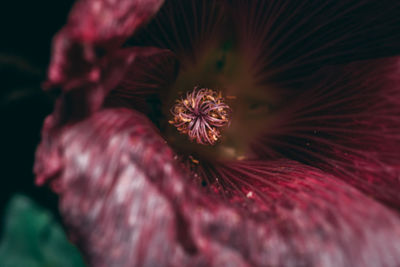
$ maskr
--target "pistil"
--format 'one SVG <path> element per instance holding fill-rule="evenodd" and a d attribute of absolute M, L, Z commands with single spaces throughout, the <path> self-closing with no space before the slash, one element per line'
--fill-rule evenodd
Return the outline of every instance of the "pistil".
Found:
<path fill-rule="evenodd" d="M 201 88 L 196 86 L 192 91 L 186 93 L 186 96 L 176 100 L 176 104 L 170 110 L 173 117 L 169 122 L 171 124 L 175 126 L 180 133 L 188 135 L 189 139 L 203 145 L 214 145 L 221 137 L 221 130 L 224 128 L 229 126 L 232 114 L 232 109 L 226 104 L 221 92 L 219 92 L 206 88 Z"/>

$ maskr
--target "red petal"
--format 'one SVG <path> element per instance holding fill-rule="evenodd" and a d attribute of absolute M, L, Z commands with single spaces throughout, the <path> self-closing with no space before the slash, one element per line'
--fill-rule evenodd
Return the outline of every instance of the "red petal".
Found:
<path fill-rule="evenodd" d="M 48 80 L 45 85 L 46 88 L 59 88 L 68 95 L 64 97 L 77 106 L 76 100 L 80 101 L 81 109 L 73 107 L 64 107 L 65 103 L 59 104 L 57 113 L 61 113 L 63 109 L 73 108 L 66 113 L 78 113 L 67 115 L 73 118 L 83 117 L 99 109 L 103 102 L 105 96 L 125 73 L 126 69 L 132 62 L 136 55 L 149 52 L 147 48 L 137 48 L 118 51 L 123 42 L 136 30 L 150 19 L 158 10 L 162 4 L 163 0 L 152 0 L 148 1 L 138 0 L 120 0 L 114 1 L 82 0 L 77 2 L 71 11 L 67 24 L 54 38 L 52 56 L 48 73 Z M 72 118 L 54 118 L 59 124 Z"/>
<path fill-rule="evenodd" d="M 75 241 L 80 245 L 90 266 L 323 266 L 352 266 L 357 267 L 398 266 L 400 257 L 400 220 L 398 216 L 346 184 L 315 169 L 291 161 L 269 162 L 251 162 L 226 165 L 226 169 L 237 170 L 235 178 L 242 179 L 245 165 L 250 166 L 255 171 L 262 172 L 263 182 L 258 187 L 263 193 L 263 201 L 250 201 L 244 206 L 235 206 L 206 194 L 202 194 L 190 184 L 180 171 L 171 151 L 146 118 L 125 109 L 115 109 L 95 113 L 91 117 L 60 132 L 52 144 L 54 153 L 47 153 L 43 141 L 37 166 L 45 165 L 56 152 L 60 168 L 55 176 L 57 180 L 63 216 Z M 36 168 L 37 174 L 42 175 L 42 168 Z"/>
<path fill-rule="evenodd" d="M 58 33 L 54 40 L 53 45 L 52 59 L 49 71 L 49 81 L 51 85 L 55 84 L 59 84 L 77 77 L 77 76 L 95 79 L 97 75 L 95 65 L 102 55 L 100 54 L 119 47 L 125 39 L 146 22 L 156 13 L 163 2 L 162 0 L 152 0 L 148 1 L 138 0 L 119 0 L 115 1 L 91 0 L 81 0 L 75 5 L 70 14 L 67 25 Z"/>
<path fill-rule="evenodd" d="M 279 123 L 270 129 L 253 147 L 259 157 L 264 158 L 268 155 L 267 151 L 272 148 L 283 156 L 304 162 L 320 168 L 325 172 L 331 173 L 389 205 L 400 209 L 400 158 L 399 154 L 400 148 L 400 58 L 389 58 L 378 60 L 352 63 L 346 66 L 339 66 L 323 69 L 314 75 L 300 88 L 301 92 L 292 91 L 296 101 L 288 104 L 279 116 Z"/>
<path fill-rule="evenodd" d="M 388 1 L 362 0 L 352 0 L 340 2 L 334 0 L 318 1 L 254 1 L 232 0 L 234 23 L 237 27 L 240 40 L 248 59 L 252 61 L 254 74 L 260 83 L 267 84 L 272 81 L 286 86 L 301 83 L 304 77 L 309 75 L 322 66 L 346 63 L 356 60 L 395 55 L 399 53 L 400 43 L 400 27 L 399 18 L 400 6 L 398 2 Z"/>
<path fill-rule="evenodd" d="M 175 55 L 170 50 L 154 49 L 148 49 L 147 53 L 140 53 L 136 58 L 134 63 L 129 67 L 121 81 L 116 88 L 111 91 L 106 100 L 106 106 L 122 107 L 120 106 L 136 109 L 151 116 L 147 101 L 159 102 L 162 98 L 161 92 L 166 92 L 170 85 L 175 81 L 179 66 L 178 62 Z"/>
<path fill-rule="evenodd" d="M 227 1 L 223 0 L 209 0 L 195 1 L 167 0 L 151 22 L 135 35 L 127 42 L 135 45 L 146 46 L 153 46 L 165 48 L 174 52 L 180 59 L 183 68 L 190 67 L 198 60 L 202 60 L 202 54 L 212 47 L 226 35 L 228 30 L 225 27 L 227 11 Z"/>
<path fill-rule="evenodd" d="M 74 6 L 70 14 L 66 28 L 68 29 L 70 37 L 83 43 L 98 43 L 114 41 L 118 39 L 123 40 L 132 35 L 134 31 L 147 22 L 156 13 L 163 3 L 163 0 L 118 0 L 114 1 L 98 0 L 80 0 Z"/>
<path fill-rule="evenodd" d="M 71 121 L 75 121 L 84 118 L 102 107 L 105 99 L 109 92 L 116 87 L 131 70 L 136 68 L 135 64 L 142 66 L 143 61 L 150 58 L 155 62 L 173 58 L 173 56 L 169 51 L 151 47 L 136 47 L 130 48 L 122 49 L 111 52 L 85 69 L 79 68 L 86 65 L 82 62 L 76 61 L 76 58 L 71 57 L 72 61 L 66 62 L 71 73 L 65 76 L 66 80 L 60 84 L 64 91 L 56 104 L 56 108 L 54 113 L 53 126 L 61 125 Z M 171 72 L 175 71 L 176 64 L 169 65 Z M 147 69 L 153 66 L 150 64 Z"/>

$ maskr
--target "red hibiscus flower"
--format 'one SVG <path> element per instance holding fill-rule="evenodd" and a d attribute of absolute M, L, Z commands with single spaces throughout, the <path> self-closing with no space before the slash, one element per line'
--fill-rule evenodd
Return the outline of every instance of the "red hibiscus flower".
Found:
<path fill-rule="evenodd" d="M 80 248 L 90 266 L 400 266 L 400 93 L 400 62 L 398 57 L 400 41 L 399 4 L 382 1 L 265 1 L 223 0 L 205 1 L 117 0 L 81 0 L 73 7 L 66 25 L 54 39 L 52 57 L 45 89 L 60 92 L 54 111 L 45 121 L 41 143 L 37 151 L 35 169 L 37 185 L 48 183 L 60 195 L 60 209 L 72 239 Z"/>

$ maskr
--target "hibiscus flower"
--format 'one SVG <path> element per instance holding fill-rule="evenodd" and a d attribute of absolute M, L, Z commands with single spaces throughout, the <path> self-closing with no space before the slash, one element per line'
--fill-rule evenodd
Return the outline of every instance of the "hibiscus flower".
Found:
<path fill-rule="evenodd" d="M 44 123 L 41 142 L 36 155 L 35 171 L 38 185 L 49 183 L 60 198 L 60 209 L 71 238 L 79 246 L 89 266 L 400 266 L 400 155 L 400 62 L 398 56 L 400 41 L 399 4 L 382 1 L 269 1 L 221 0 L 207 1 L 115 0 L 79 0 L 73 8 L 67 23 L 54 38 L 52 56 L 45 88 L 59 93 L 54 110 Z"/>

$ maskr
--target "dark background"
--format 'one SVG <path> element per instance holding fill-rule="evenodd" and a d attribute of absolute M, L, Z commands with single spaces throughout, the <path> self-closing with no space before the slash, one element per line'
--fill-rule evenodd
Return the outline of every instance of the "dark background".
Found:
<path fill-rule="evenodd" d="M 53 98 L 42 91 L 41 84 L 45 79 L 47 66 L 49 62 L 52 38 L 65 22 L 73 1 L 69 0 L 11 1 L 1 1 L 0 8 L 0 31 L 1 35 L 0 48 L 0 80 L 1 84 L 0 99 L 1 164 L 0 209 L 0 228 L 3 222 L 4 214 L 4 208 L 11 196 L 18 192 L 29 196 L 39 204 L 57 213 L 57 199 L 47 187 L 39 188 L 34 185 L 34 176 L 32 170 L 35 150 L 40 138 L 40 130 L 45 116 L 52 111 Z"/>

